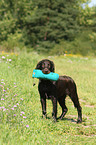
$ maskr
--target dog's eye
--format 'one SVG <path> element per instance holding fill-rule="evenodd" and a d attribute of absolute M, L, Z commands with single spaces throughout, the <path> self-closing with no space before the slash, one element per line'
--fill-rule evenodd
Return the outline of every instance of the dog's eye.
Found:
<path fill-rule="evenodd" d="M 43 69 L 45 66 L 44 62 L 42 65 Z"/>
<path fill-rule="evenodd" d="M 50 68 L 50 64 L 48 64 L 49 69 Z"/>

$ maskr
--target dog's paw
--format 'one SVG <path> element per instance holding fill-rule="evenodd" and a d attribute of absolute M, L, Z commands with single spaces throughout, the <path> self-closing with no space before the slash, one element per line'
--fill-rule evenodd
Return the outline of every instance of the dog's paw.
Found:
<path fill-rule="evenodd" d="M 46 113 L 45 115 L 42 115 L 42 118 L 46 119 L 47 117 Z"/>
<path fill-rule="evenodd" d="M 79 119 L 77 121 L 78 125 L 80 123 L 82 123 L 82 121 L 83 120 Z"/>

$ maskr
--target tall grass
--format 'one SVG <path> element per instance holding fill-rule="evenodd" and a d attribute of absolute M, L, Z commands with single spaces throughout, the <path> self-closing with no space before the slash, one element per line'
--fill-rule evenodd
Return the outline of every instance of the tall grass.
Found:
<path fill-rule="evenodd" d="M 51 115 L 52 110 L 52 106 L 51 101 L 47 101 L 47 109 L 48 119 L 42 119 L 41 115 L 41 107 L 40 100 L 37 88 L 38 88 L 38 80 L 35 80 L 37 85 L 33 87 L 32 71 L 35 67 L 38 61 L 44 58 L 46 57 L 33 53 L 20 53 L 19 55 L 15 54 L 6 54 L 4 53 L 0 55 L 0 144 L 6 144 L 12 145 L 16 144 L 20 145 L 29 144 L 52 144 L 56 145 L 67 144 L 86 144 L 90 145 L 91 144 L 95 144 L 96 134 L 96 95 L 95 91 L 96 81 L 96 58 L 89 58 L 70 56 L 66 56 L 52 57 L 46 56 L 49 60 L 50 59 L 54 61 L 57 73 L 61 75 L 65 74 L 71 76 L 75 81 L 77 85 L 79 97 L 83 112 L 83 124 L 76 124 L 77 114 L 77 110 L 73 107 L 73 103 L 71 102 L 69 97 L 67 97 L 66 102 L 68 108 L 68 112 L 63 120 L 56 123 L 53 122 Z M 59 104 L 58 105 L 58 116 L 60 115 L 61 111 Z"/>

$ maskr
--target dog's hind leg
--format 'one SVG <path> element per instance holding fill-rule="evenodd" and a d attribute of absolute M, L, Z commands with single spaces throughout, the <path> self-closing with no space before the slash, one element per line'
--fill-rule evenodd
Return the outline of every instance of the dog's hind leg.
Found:
<path fill-rule="evenodd" d="M 71 100 L 73 101 L 74 105 L 77 109 L 78 113 L 78 116 L 77 123 L 81 123 L 82 121 L 82 109 L 80 105 L 77 93 L 76 92 L 71 95 L 70 96 Z"/>
<path fill-rule="evenodd" d="M 68 110 L 65 104 L 65 100 L 66 96 L 65 95 L 63 96 L 58 98 L 58 101 L 62 109 L 62 113 L 58 119 L 62 120 L 65 115 L 66 114 Z"/>

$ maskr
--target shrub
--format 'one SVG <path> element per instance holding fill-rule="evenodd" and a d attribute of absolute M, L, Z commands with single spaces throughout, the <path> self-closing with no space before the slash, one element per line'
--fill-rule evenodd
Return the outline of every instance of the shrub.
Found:
<path fill-rule="evenodd" d="M 22 49 L 24 47 L 24 43 L 22 41 L 22 33 L 20 31 L 16 31 L 15 35 L 14 33 L 13 35 L 12 33 L 8 35 L 8 39 L 2 42 L 1 44 L 4 50 L 5 49 L 7 51 L 16 51 Z"/>

